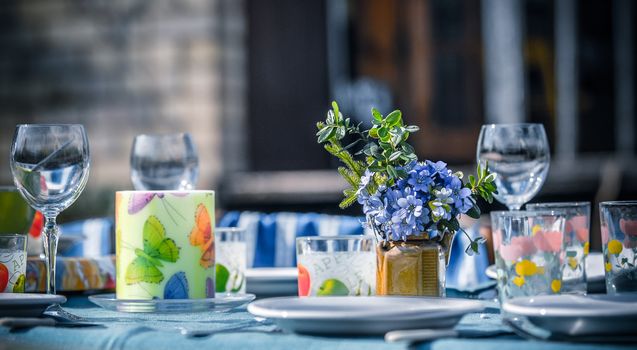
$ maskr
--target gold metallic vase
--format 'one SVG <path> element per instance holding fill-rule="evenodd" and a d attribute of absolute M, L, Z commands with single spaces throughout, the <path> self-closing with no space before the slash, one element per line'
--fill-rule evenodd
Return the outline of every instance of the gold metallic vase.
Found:
<path fill-rule="evenodd" d="M 445 276 L 451 242 L 454 235 L 447 233 L 433 239 L 429 239 L 427 234 L 416 236 L 409 236 L 406 241 L 387 241 L 379 242 L 377 246 L 377 272 L 376 295 L 430 296 L 440 297 L 445 296 Z"/>

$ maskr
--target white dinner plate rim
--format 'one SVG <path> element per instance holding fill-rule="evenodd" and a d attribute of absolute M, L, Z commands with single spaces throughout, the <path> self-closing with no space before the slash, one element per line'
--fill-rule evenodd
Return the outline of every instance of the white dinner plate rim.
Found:
<path fill-rule="evenodd" d="M 607 304 L 613 300 L 600 300 L 591 298 L 586 296 L 570 295 L 544 295 L 546 296 L 524 297 L 512 299 L 503 303 L 502 309 L 506 312 L 521 316 L 532 317 L 546 317 L 610 317 L 633 316 L 637 317 L 637 308 L 627 308 L 619 306 L 608 308 L 615 305 L 611 305 Z M 559 305 L 560 299 L 584 299 L 587 306 L 586 308 L 578 307 L 571 307 Z M 529 305 L 533 300 L 542 302 L 547 300 L 557 302 L 557 304 L 551 305 L 544 304 L 540 305 Z M 606 295 L 610 299 L 614 296 Z M 634 300 L 637 301 L 637 295 Z M 599 307 L 590 307 L 595 306 L 599 305 Z"/>
<path fill-rule="evenodd" d="M 450 317 L 473 312 L 479 312 L 484 310 L 484 305 L 478 301 L 466 299 L 452 298 L 394 296 L 349 297 L 284 297 L 270 298 L 258 300 L 248 305 L 248 311 L 256 316 L 278 319 L 317 320 L 367 320 L 372 318 L 388 320 L 395 319 L 420 319 L 432 317 Z M 311 311 L 299 309 L 284 309 L 291 301 L 308 300 L 312 298 L 326 302 L 348 299 L 354 299 L 358 301 L 384 300 L 401 299 L 412 299 L 416 302 L 430 302 L 435 301 L 437 305 L 451 302 L 457 305 L 453 308 L 426 309 L 401 310 L 374 308 L 372 304 L 366 311 L 338 310 L 330 309 L 330 311 Z M 284 307 L 273 309 L 266 304 L 279 303 Z"/>
<path fill-rule="evenodd" d="M 292 281 L 296 282 L 298 276 L 298 272 L 296 268 L 251 268 L 246 270 L 246 277 L 248 284 L 250 281 L 257 282 L 285 282 Z"/>

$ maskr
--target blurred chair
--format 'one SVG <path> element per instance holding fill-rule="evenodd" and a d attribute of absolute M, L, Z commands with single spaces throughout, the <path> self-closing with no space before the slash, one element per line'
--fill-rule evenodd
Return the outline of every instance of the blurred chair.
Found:
<path fill-rule="evenodd" d="M 60 236 L 58 246 L 58 255 L 69 257 L 99 257 L 114 254 L 113 241 L 114 224 L 112 218 L 95 218 L 72 222 L 60 225 Z"/>

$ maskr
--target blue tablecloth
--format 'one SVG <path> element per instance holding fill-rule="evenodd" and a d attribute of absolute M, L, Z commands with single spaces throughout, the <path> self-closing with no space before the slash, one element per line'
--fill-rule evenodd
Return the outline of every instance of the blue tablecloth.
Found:
<path fill-rule="evenodd" d="M 120 316 L 122 320 L 105 322 L 104 328 L 60 328 L 38 327 L 26 330 L 11 332 L 8 328 L 0 327 L 0 349 L 150 349 L 154 350 L 197 349 L 326 349 L 332 350 L 343 349 L 351 350 L 360 349 L 408 349 L 410 344 L 402 343 L 386 344 L 381 337 L 325 337 L 289 334 L 274 332 L 275 328 L 272 324 L 259 324 L 243 309 L 225 313 L 200 313 L 177 315 L 124 314 L 106 311 L 90 304 L 86 297 L 71 297 L 65 306 L 67 310 L 79 315 L 92 318 L 112 319 Z M 501 349 L 532 350 L 549 348 L 558 350 L 613 349 L 635 348 L 635 346 L 618 346 L 591 344 L 577 344 L 531 341 L 524 340 L 512 334 L 504 334 L 496 337 L 473 339 L 443 339 L 431 342 L 418 344 L 416 349 L 470 349 L 474 350 L 487 349 Z M 508 330 L 502 323 L 496 303 L 485 301 L 487 308 L 483 313 L 466 315 L 456 329 L 489 332 Z M 188 338 L 180 334 L 180 329 L 230 329 L 244 324 L 250 326 L 239 331 L 231 331 L 199 338 Z"/>

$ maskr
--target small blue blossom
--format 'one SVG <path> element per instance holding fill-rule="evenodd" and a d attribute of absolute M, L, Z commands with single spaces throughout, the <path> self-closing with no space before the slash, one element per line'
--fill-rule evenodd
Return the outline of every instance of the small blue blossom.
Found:
<path fill-rule="evenodd" d="M 366 170 L 364 175 L 361 178 L 360 188 L 365 188 L 369 183 L 373 175 L 373 173 L 368 170 Z"/>
<path fill-rule="evenodd" d="M 389 221 L 391 214 L 387 210 L 387 200 L 375 196 L 370 198 L 369 204 L 366 212 L 365 210 L 366 215 L 370 216 L 373 220 L 376 225 L 381 225 Z"/>
<path fill-rule="evenodd" d="M 359 204 L 360 204 L 365 208 L 369 200 L 370 196 L 367 190 L 363 187 L 358 191 L 357 200 Z"/>
<path fill-rule="evenodd" d="M 438 201 L 433 201 L 431 202 L 433 221 L 436 222 L 445 218 L 448 214 L 448 213 L 445 209 L 442 203 Z"/>
<path fill-rule="evenodd" d="M 455 201 L 454 205 L 459 212 L 463 214 L 467 212 L 472 208 L 474 204 L 471 198 L 471 189 L 464 187 L 458 191 Z"/>
<path fill-rule="evenodd" d="M 429 190 L 429 186 L 434 182 L 431 177 L 430 173 L 427 169 L 423 169 L 419 171 L 414 169 L 411 173 L 410 171 L 410 176 L 407 181 L 408 184 L 412 186 L 415 191 L 421 191 L 426 192 Z"/>
<path fill-rule="evenodd" d="M 456 176 L 454 175 L 452 175 L 446 178 L 445 179 L 445 186 L 453 190 L 458 190 L 462 187 L 462 183 L 460 179 Z"/>
<path fill-rule="evenodd" d="M 426 164 L 434 171 L 431 171 L 431 175 L 433 176 L 437 174 L 443 174 L 443 176 L 447 174 L 446 168 L 447 164 L 445 162 L 439 161 L 435 163 L 430 161 L 426 161 Z"/>
<path fill-rule="evenodd" d="M 437 201 L 444 204 L 450 204 L 454 202 L 453 198 L 451 198 L 452 193 L 453 195 L 453 190 L 449 188 L 445 188 L 443 187 L 438 190 L 434 190 L 433 192 L 435 197 L 436 197 L 436 201 Z"/>

